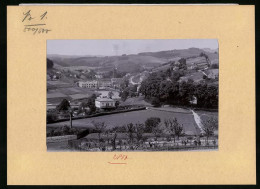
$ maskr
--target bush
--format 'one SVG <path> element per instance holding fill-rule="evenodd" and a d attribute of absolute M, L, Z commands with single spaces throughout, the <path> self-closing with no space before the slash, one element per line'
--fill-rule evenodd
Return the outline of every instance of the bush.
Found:
<path fill-rule="evenodd" d="M 80 131 L 79 129 L 73 128 L 68 127 L 70 126 L 64 125 L 63 127 L 59 127 L 55 129 L 52 129 L 48 134 L 47 132 L 47 137 L 57 136 L 72 135 L 77 135 Z"/>
<path fill-rule="evenodd" d="M 203 79 L 207 79 L 208 77 L 205 75 L 203 75 Z"/>
<path fill-rule="evenodd" d="M 57 114 L 53 113 L 47 113 L 47 123 L 50 123 L 56 121 L 58 118 Z"/>
<path fill-rule="evenodd" d="M 217 64 L 212 64 L 211 67 L 213 69 L 218 69 L 219 67 L 219 65 Z"/>
<path fill-rule="evenodd" d="M 158 117 L 150 117 L 152 118 L 148 118 L 145 122 L 145 132 L 151 133 L 152 132 L 154 128 L 158 127 L 158 126 L 161 121 L 162 120 Z"/>
<path fill-rule="evenodd" d="M 155 97 L 154 96 L 151 100 L 151 104 L 155 107 L 157 107 L 161 106 L 161 103 L 159 99 Z"/>

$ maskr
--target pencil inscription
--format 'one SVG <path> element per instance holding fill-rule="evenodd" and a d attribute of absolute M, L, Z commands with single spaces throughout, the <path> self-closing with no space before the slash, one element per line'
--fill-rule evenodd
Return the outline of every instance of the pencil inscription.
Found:
<path fill-rule="evenodd" d="M 38 14 L 34 16 L 32 15 L 31 10 L 29 10 L 23 13 L 22 22 L 25 23 L 24 26 L 24 32 L 29 32 L 33 33 L 33 35 L 37 34 L 46 33 L 46 34 L 51 31 L 50 29 L 46 28 L 46 21 L 48 17 L 47 16 L 48 12 L 46 11 L 40 14 Z"/>
<path fill-rule="evenodd" d="M 127 155 L 123 154 L 114 154 L 113 159 L 114 160 L 107 163 L 112 164 L 128 164 L 125 162 L 128 158 L 129 159 Z"/>

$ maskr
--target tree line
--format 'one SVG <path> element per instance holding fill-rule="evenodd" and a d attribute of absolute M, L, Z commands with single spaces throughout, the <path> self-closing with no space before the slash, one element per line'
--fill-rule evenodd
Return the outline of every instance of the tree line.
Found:
<path fill-rule="evenodd" d="M 218 85 L 208 82 L 204 80 L 198 83 L 194 82 L 191 78 L 186 81 L 179 81 L 180 77 L 185 76 L 185 70 L 181 69 L 182 70 L 175 71 L 171 69 L 167 69 L 169 70 L 151 73 L 141 84 L 139 92 L 146 96 L 144 97 L 154 103 L 154 105 L 158 105 L 162 103 L 177 105 L 190 106 L 195 97 L 197 101 L 196 107 L 207 108 L 218 108 Z"/>
<path fill-rule="evenodd" d="M 118 147 L 122 148 L 123 145 L 125 150 L 127 148 L 131 150 L 143 149 L 145 143 L 151 147 L 153 144 L 155 148 L 159 148 L 158 144 L 166 141 L 178 146 L 181 142 L 182 146 L 186 146 L 187 143 L 191 145 L 194 143 L 195 146 L 201 144 L 200 137 L 202 136 L 206 137 L 204 145 L 209 145 L 209 138 L 214 136 L 214 131 L 218 129 L 218 123 L 216 117 L 210 117 L 203 122 L 204 126 L 203 130 L 205 134 L 194 136 L 187 136 L 184 129 L 183 125 L 178 122 L 177 118 L 170 118 L 162 120 L 158 117 L 150 117 L 143 123 L 129 123 L 125 125 L 116 127 L 110 128 L 103 122 L 98 122 L 92 121 L 93 127 L 87 131 L 88 134 L 95 133 L 97 138 L 88 139 L 87 149 L 95 148 L 99 148 L 100 150 L 105 151 L 112 147 L 112 151 L 118 149 Z M 47 135 L 48 137 L 53 136 L 58 136 L 72 134 L 76 135 L 80 135 L 81 131 L 76 128 L 71 128 L 67 126 L 57 128 L 50 131 Z M 151 141 L 158 141 L 152 144 Z M 213 137 L 213 144 L 215 140 Z M 92 146 L 89 146 L 91 142 Z"/>

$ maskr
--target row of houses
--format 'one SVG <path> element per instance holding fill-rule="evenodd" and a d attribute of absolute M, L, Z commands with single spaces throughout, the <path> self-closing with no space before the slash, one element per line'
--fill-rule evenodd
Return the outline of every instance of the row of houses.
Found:
<path fill-rule="evenodd" d="M 203 70 L 207 69 L 210 65 L 208 60 L 203 56 L 199 56 L 201 57 L 197 57 L 187 58 L 186 60 L 187 68 L 188 70 L 195 69 Z"/>
<path fill-rule="evenodd" d="M 103 88 L 110 87 L 119 88 L 122 81 L 122 78 L 114 78 L 110 79 L 105 79 L 93 80 L 79 81 L 77 82 L 77 86 L 81 87 L 82 88 L 92 88 L 96 89 L 99 88 Z"/>

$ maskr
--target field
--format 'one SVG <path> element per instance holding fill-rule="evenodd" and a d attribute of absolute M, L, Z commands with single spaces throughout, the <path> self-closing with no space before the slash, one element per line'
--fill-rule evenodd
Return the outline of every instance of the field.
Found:
<path fill-rule="evenodd" d="M 196 111 L 196 113 L 200 116 L 201 120 L 205 120 L 205 119 L 209 118 L 209 116 L 219 117 L 218 116 L 218 112 L 214 112 L 204 111 Z"/>
<path fill-rule="evenodd" d="M 147 107 L 151 106 L 151 104 L 145 101 L 144 97 L 142 96 L 138 97 L 135 97 L 129 98 L 125 101 L 120 103 L 120 105 L 124 106 L 129 105 L 143 105 Z"/>
<path fill-rule="evenodd" d="M 199 130 L 194 120 L 192 113 L 181 113 L 166 111 L 151 109 L 147 109 L 149 110 L 143 110 L 116 114 L 90 118 L 74 120 L 73 123 L 73 127 L 82 128 L 89 128 L 93 126 L 91 122 L 93 121 L 98 122 L 105 122 L 108 127 L 107 128 L 109 129 L 117 126 L 121 126 L 125 125 L 129 123 L 144 123 L 147 118 L 154 117 L 160 117 L 162 122 L 166 119 L 176 117 L 178 121 L 182 124 L 185 130 L 191 132 L 195 133 L 195 134 L 199 132 Z M 48 130 L 55 127 L 61 127 L 59 126 L 69 125 L 68 121 L 64 122 L 62 122 L 50 124 L 47 124 L 47 128 Z M 209 115 L 217 115 L 216 113 L 206 112 L 201 111 L 200 114 L 204 116 Z"/>
<path fill-rule="evenodd" d="M 201 80 L 203 80 L 203 75 L 205 75 L 201 72 L 195 72 L 188 74 L 180 78 L 181 81 L 188 81 L 188 79 L 192 79 L 193 81 L 198 82 Z"/>
<path fill-rule="evenodd" d="M 95 89 L 82 88 L 74 86 L 70 87 L 66 87 L 62 88 L 58 87 L 59 88 L 49 90 L 47 93 L 47 102 L 51 104 L 59 104 L 65 96 L 67 99 L 71 99 L 71 97 L 69 95 L 81 94 L 91 96 L 93 94 L 98 94 L 95 90 Z M 55 95 L 57 96 L 55 99 Z M 57 97 L 61 96 L 60 97 L 60 98 Z"/>

